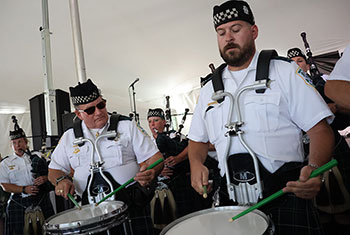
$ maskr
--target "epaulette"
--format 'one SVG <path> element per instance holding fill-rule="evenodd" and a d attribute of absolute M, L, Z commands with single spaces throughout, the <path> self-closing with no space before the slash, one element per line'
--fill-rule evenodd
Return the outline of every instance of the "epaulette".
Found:
<path fill-rule="evenodd" d="M 124 115 L 120 115 L 119 120 L 119 121 L 123 121 L 126 120 L 132 121 L 132 118 L 129 117 Z"/>
<path fill-rule="evenodd" d="M 212 79 L 212 73 L 209 73 L 209 74 L 204 77 L 205 78 L 201 77 L 200 78 L 200 86 L 202 87 L 208 82 Z"/>
<path fill-rule="evenodd" d="M 0 162 L 4 160 L 10 156 L 7 156 L 3 158 L 2 159 Z"/>

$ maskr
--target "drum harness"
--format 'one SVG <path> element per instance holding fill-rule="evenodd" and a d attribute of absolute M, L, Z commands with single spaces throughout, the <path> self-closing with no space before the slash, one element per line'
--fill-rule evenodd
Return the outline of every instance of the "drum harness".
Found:
<path fill-rule="evenodd" d="M 124 120 L 130 120 L 130 118 L 121 115 L 113 112 L 110 117 L 110 125 L 107 131 L 107 133 L 99 135 L 94 142 L 91 140 L 83 137 L 83 134 L 81 126 L 82 121 L 80 120 L 74 121 L 73 126 L 74 133 L 76 139 L 72 142 L 80 147 L 86 142 L 90 143 L 92 147 L 91 155 L 90 170 L 90 178 L 86 189 L 87 193 L 88 201 L 91 205 L 101 200 L 114 190 L 113 184 L 109 178 L 106 175 L 103 170 L 103 166 L 104 162 L 102 159 L 98 146 L 98 142 L 103 138 L 107 137 L 111 141 L 118 137 L 117 130 L 118 122 Z M 94 163 L 94 156 L 95 150 L 98 156 L 98 161 Z M 115 194 L 108 199 L 111 200 L 115 200 Z M 93 191 L 96 196 L 91 195 Z"/>
<path fill-rule="evenodd" d="M 262 181 L 260 177 L 259 166 L 258 160 L 255 153 L 244 140 L 242 136 L 244 132 L 241 128 L 244 123 L 242 119 L 241 112 L 239 105 L 239 98 L 242 93 L 249 90 L 254 90 L 258 93 L 264 93 L 272 81 L 268 78 L 270 61 L 273 56 L 277 56 L 277 52 L 274 50 L 262 50 L 259 55 L 256 75 L 256 79 L 254 84 L 243 87 L 236 92 L 235 97 L 229 92 L 225 92 L 221 76 L 223 69 L 228 65 L 224 64 L 220 65 L 213 73 L 212 80 L 214 92 L 211 98 L 219 103 L 221 103 L 224 99 L 226 95 L 229 99 L 230 103 L 227 122 L 224 127 L 228 129 L 225 134 L 227 141 L 225 152 L 225 159 L 224 164 L 226 175 L 227 189 L 229 196 L 229 198 L 241 205 L 251 205 L 257 203 L 258 200 L 263 198 L 263 188 Z M 240 142 L 248 152 L 254 162 L 255 176 L 251 173 L 253 177 L 247 177 L 249 172 L 238 172 L 239 177 L 238 184 L 231 183 L 231 178 L 230 178 L 228 162 L 231 143 L 231 138 L 234 136 L 238 136 Z M 237 112 L 237 121 L 231 122 L 233 111 Z M 218 193 L 214 193 L 214 202 L 218 201 Z M 256 183 L 253 184 L 248 183 L 253 180 L 256 176 Z"/>

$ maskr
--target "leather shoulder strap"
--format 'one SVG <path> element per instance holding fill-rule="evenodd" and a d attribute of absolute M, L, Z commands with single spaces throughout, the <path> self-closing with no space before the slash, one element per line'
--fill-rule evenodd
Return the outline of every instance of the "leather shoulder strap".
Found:
<path fill-rule="evenodd" d="M 274 56 L 278 56 L 276 50 L 262 50 L 259 55 L 257 64 L 256 81 L 262 80 L 266 79 L 269 80 L 269 69 L 270 61 Z M 264 93 L 266 89 L 259 89 L 255 91 L 257 92 L 255 93 Z"/>

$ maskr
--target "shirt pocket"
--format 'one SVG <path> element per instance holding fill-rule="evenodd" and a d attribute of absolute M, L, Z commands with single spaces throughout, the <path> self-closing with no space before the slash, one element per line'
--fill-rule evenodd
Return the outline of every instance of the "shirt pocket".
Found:
<path fill-rule="evenodd" d="M 69 157 L 69 162 L 73 169 L 75 169 L 78 167 L 84 166 L 85 167 L 89 167 L 91 160 L 91 152 L 89 152 L 90 146 L 86 146 L 90 143 L 85 143 L 83 146 L 74 148 L 73 151 Z"/>
<path fill-rule="evenodd" d="M 218 105 L 214 106 L 208 106 L 203 115 L 204 115 L 204 119 L 205 121 L 209 139 L 210 143 L 215 144 L 218 140 L 221 132 L 222 134 L 223 132 L 224 125 L 223 120 L 223 114 L 219 112 L 221 105 Z"/>
<path fill-rule="evenodd" d="M 247 129 L 260 132 L 269 132 L 277 130 L 279 126 L 279 121 L 280 111 L 279 107 L 280 101 L 280 93 L 269 93 L 271 94 L 257 95 L 251 95 L 245 96 L 244 101 L 244 113 L 243 122 L 247 125 Z"/>
<path fill-rule="evenodd" d="M 25 171 L 23 170 L 21 171 L 18 165 L 14 165 L 16 166 L 11 166 L 9 167 L 9 171 L 8 176 L 11 184 L 12 183 L 17 184 L 22 179 L 23 182 L 23 178 L 25 175 Z"/>
<path fill-rule="evenodd" d="M 127 142 L 128 141 L 123 138 L 121 138 L 115 141 L 108 140 L 108 142 L 106 141 L 103 145 L 104 147 L 102 151 L 101 149 L 101 155 L 102 159 L 105 163 L 103 168 L 108 169 L 114 167 L 114 166 L 123 165 L 125 162 L 122 155 L 126 155 L 126 151 L 125 150 L 127 146 Z"/>

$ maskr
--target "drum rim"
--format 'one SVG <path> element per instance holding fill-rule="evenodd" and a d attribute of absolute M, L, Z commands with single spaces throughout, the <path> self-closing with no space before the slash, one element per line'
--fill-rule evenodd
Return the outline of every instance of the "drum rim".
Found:
<path fill-rule="evenodd" d="M 60 216 L 68 213 L 72 211 L 79 210 L 78 208 L 72 208 L 58 213 L 48 218 L 45 222 L 44 227 L 45 231 L 56 230 L 62 230 L 67 229 L 72 230 L 81 228 L 87 225 L 89 225 L 93 224 L 97 222 L 101 222 L 108 219 L 113 217 L 117 214 L 118 215 L 122 215 L 126 211 L 128 207 L 127 206 L 124 202 L 120 201 L 105 201 L 100 204 L 100 205 L 109 204 L 117 204 L 121 205 L 121 206 L 105 214 L 98 216 L 93 217 L 89 219 L 70 222 L 69 223 L 53 224 L 48 223 L 53 219 Z M 83 205 L 82 208 L 91 206 L 94 204 L 86 204 L 88 205 Z"/>
<path fill-rule="evenodd" d="M 175 220 L 169 224 L 165 227 L 163 229 L 160 233 L 159 235 L 165 235 L 166 233 L 167 232 L 176 225 L 186 220 L 195 216 L 206 214 L 206 213 L 216 211 L 225 211 L 237 209 L 244 211 L 244 210 L 249 208 L 250 207 L 242 206 L 224 206 L 220 207 L 210 208 L 198 211 L 192 213 L 179 218 Z M 253 210 L 255 211 L 250 212 L 261 216 L 266 222 L 269 227 L 270 221 L 268 217 L 268 216 L 261 211 L 257 209 Z"/>

